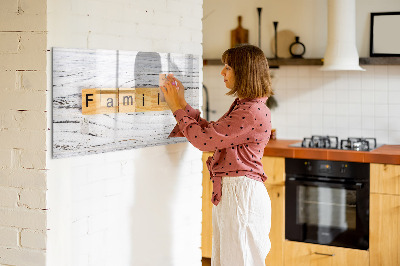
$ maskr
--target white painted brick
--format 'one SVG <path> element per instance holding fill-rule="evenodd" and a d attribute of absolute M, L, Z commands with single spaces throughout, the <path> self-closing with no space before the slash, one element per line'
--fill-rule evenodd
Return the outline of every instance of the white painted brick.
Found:
<path fill-rule="evenodd" d="M 11 167 L 11 154 L 9 149 L 0 149 L 0 169 L 9 168 Z"/>
<path fill-rule="evenodd" d="M 47 11 L 47 1 L 37 1 L 23 0 L 19 0 L 20 4 L 20 9 L 23 10 L 23 14 L 41 14 L 45 16 Z"/>
<path fill-rule="evenodd" d="M 0 54 L 14 54 L 19 52 L 19 46 L 20 34 L 15 32 L 0 32 L 0 41 L 1 39 L 0 46 Z"/>
<path fill-rule="evenodd" d="M 46 167 L 46 151 L 44 150 L 28 150 L 24 149 L 21 153 L 21 165 L 23 168 L 32 169 L 45 169 Z"/>
<path fill-rule="evenodd" d="M 22 206 L 27 207 L 31 209 L 45 209 L 46 207 L 46 191 L 44 190 L 40 190 L 22 189 L 20 193 L 20 198 L 19 205 Z"/>
<path fill-rule="evenodd" d="M 0 247 L 0 253 L 1 263 L 7 265 L 7 266 L 12 265 L 21 265 L 38 266 L 42 266 L 46 264 L 46 259 L 44 251 L 29 250 L 17 248 L 10 248 Z"/>
<path fill-rule="evenodd" d="M 46 129 L 47 125 L 46 121 L 47 115 L 44 111 L 25 111 L 10 110 L 6 111 L 0 111 L 0 119 L 1 123 L 0 128 L 4 128 L 8 129 L 12 128 L 17 129 L 42 130 Z"/>
<path fill-rule="evenodd" d="M 179 26 L 181 21 L 182 21 L 182 16 L 180 15 L 172 15 L 169 13 L 165 12 L 165 10 L 160 10 L 156 12 L 155 15 L 157 18 L 157 20 L 162 21 L 162 25 L 164 26 L 171 27 L 175 27 Z"/>
<path fill-rule="evenodd" d="M 0 246 L 15 247 L 19 246 L 18 245 L 19 233 L 18 229 L 14 228 L 12 228 L 0 227 Z M 1 264 L 1 259 L 0 262 Z"/>
<path fill-rule="evenodd" d="M 182 16 L 182 14 L 186 14 L 184 15 L 187 16 L 191 10 L 193 3 L 192 1 L 180 1 L 168 0 L 167 3 L 167 7 L 166 12 L 172 14 L 170 13 Z"/>
<path fill-rule="evenodd" d="M 12 169 L 16 169 L 21 168 L 21 154 L 22 150 L 20 149 L 13 148 L 9 151 L 11 151 L 11 167 Z"/>
<path fill-rule="evenodd" d="M 11 12 L 9 13 L 1 13 L 0 27 L 0 31 L 46 31 L 46 14 L 28 14 L 30 13 L 22 14 L 17 14 L 17 12 Z M 40 2 L 44 2 L 42 1 L 35 1 L 35 3 Z M 18 1 L 13 1 L 16 2 Z"/>
<path fill-rule="evenodd" d="M 85 218 L 77 220 L 72 222 L 71 226 L 71 230 L 74 237 L 74 239 L 78 239 L 88 234 L 88 218 L 85 217 Z"/>
<path fill-rule="evenodd" d="M 10 0 L 2 0 L 1 3 L 0 14 L 3 14 L 17 12 L 18 8 L 18 1 Z"/>
<path fill-rule="evenodd" d="M 101 213 L 95 214 L 89 217 L 88 220 L 88 234 L 93 234 L 94 232 L 105 231 L 110 225 L 108 222 L 108 216 L 111 214 L 107 212 L 103 212 Z"/>
<path fill-rule="evenodd" d="M 136 31 L 137 35 L 142 38 L 148 38 L 153 40 L 158 39 L 165 39 L 169 38 L 170 35 L 171 34 L 168 27 L 167 26 L 159 25 L 153 25 L 149 27 L 148 25 L 143 24 L 139 24 Z"/>
<path fill-rule="evenodd" d="M 10 90 L 15 88 L 16 81 L 15 78 L 16 78 L 15 71 L 1 71 L 0 69 L 0 81 L 1 79 L 0 86 L 0 91 L 5 90 L 5 89 Z M 0 108 L 1 110 L 1 106 Z"/>
<path fill-rule="evenodd" d="M 165 0 L 153 0 L 151 1 L 131 1 L 129 8 L 131 10 L 138 10 L 146 12 L 150 15 L 154 14 L 151 12 L 159 10 L 163 10 L 169 14 L 169 10 L 166 10 L 167 6 Z M 147 21 L 143 21 L 144 24 L 154 24 L 156 20 L 156 18 L 152 17 L 151 20 Z"/>
<path fill-rule="evenodd" d="M 17 206 L 18 198 L 18 189 L 14 188 L 4 187 L 0 187 L 0 207 L 5 207 L 12 208 Z"/>
<path fill-rule="evenodd" d="M 189 16 L 182 16 L 180 23 L 180 26 L 186 28 L 196 30 L 201 29 L 202 25 L 202 21 L 198 18 Z"/>
<path fill-rule="evenodd" d="M 24 90 L 39 91 L 46 91 L 47 85 L 47 79 L 46 72 L 44 71 L 16 71 L 16 89 Z"/>
<path fill-rule="evenodd" d="M 46 231 L 34 230 L 23 229 L 21 232 L 21 245 L 22 247 L 38 249 L 46 249 Z"/>
<path fill-rule="evenodd" d="M 46 189 L 46 170 L 28 169 L 19 169 L 0 169 L 0 186 L 6 186 L 18 188 Z"/>
<path fill-rule="evenodd" d="M 0 91 L 0 108 L 4 110 L 4 109 L 19 110 L 27 110 L 46 111 L 46 96 L 44 92 L 26 91 Z"/>
<path fill-rule="evenodd" d="M 4 54 L 0 53 L 0 71 L 5 70 L 40 70 L 45 71 L 47 62 L 46 61 L 47 34 L 43 32 L 22 32 L 21 35 L 19 50 L 18 54 Z"/>
<path fill-rule="evenodd" d="M 9 209 L 7 208 L 0 208 L 0 226 L 10 227 L 11 226 L 21 228 L 44 230 L 46 229 L 46 212 L 41 210 L 29 210 L 22 208 Z"/>
<path fill-rule="evenodd" d="M 13 129 L 9 129 L 0 131 L 0 138 L 2 141 L 2 148 L 7 149 L 17 148 L 16 149 L 46 150 L 46 144 L 45 139 L 46 135 L 46 131 L 39 131 L 25 130 L 21 131 Z"/>

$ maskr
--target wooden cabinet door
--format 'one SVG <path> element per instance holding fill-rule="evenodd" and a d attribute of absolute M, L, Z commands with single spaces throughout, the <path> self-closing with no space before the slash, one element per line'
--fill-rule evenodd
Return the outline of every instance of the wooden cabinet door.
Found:
<path fill-rule="evenodd" d="M 212 184 L 210 181 L 210 175 L 207 167 L 206 162 L 209 156 L 212 156 L 213 153 L 209 152 L 204 152 L 202 157 L 203 165 L 203 179 L 202 184 L 203 188 L 202 197 L 202 233 L 201 237 L 202 247 L 202 257 L 211 258 L 212 250 L 212 207 L 213 205 L 211 201 L 212 191 Z"/>
<path fill-rule="evenodd" d="M 400 165 L 380 164 L 374 164 L 370 163 L 370 189 L 371 193 L 379 193 L 396 195 L 400 195 Z"/>
<path fill-rule="evenodd" d="M 266 259 L 266 265 L 283 265 L 283 253 L 284 231 L 284 186 L 280 185 L 271 185 L 268 181 L 264 182 L 271 200 L 272 214 L 270 238 L 271 242 L 271 249 Z M 202 257 L 211 258 L 212 252 L 212 208 L 213 206 L 211 202 L 212 190 L 212 184 L 210 181 L 210 176 L 206 164 L 208 157 L 213 155 L 211 152 L 205 152 L 202 157 L 203 163 L 203 182 L 202 205 Z M 276 157 L 263 157 L 263 164 L 268 178 L 271 178 L 270 182 L 274 184 L 284 184 L 284 158 Z"/>
<path fill-rule="evenodd" d="M 277 186 L 273 185 L 265 184 L 271 201 L 271 228 L 269 236 L 271 243 L 271 249 L 268 254 L 266 258 L 266 266 L 272 266 L 283 265 L 284 236 L 285 232 L 285 225 L 284 221 L 285 215 L 284 209 L 285 210 L 285 186 Z"/>
<path fill-rule="evenodd" d="M 400 265 L 400 196 L 394 195 L 373 194 L 373 192 L 370 196 L 370 256 L 371 266 L 378 266 L 382 265 L 387 266 L 396 266 Z"/>
<path fill-rule="evenodd" d="M 321 245 L 290 241 L 286 240 L 284 244 L 285 246 L 285 261 L 284 265 L 287 266 L 369 266 L 369 253 L 368 251 L 345 248 Z"/>
<path fill-rule="evenodd" d="M 265 183 L 267 184 L 276 185 L 284 185 L 285 183 L 285 158 L 281 157 L 276 157 L 264 156 L 261 161 L 262 162 L 264 171 L 268 178 L 267 179 Z"/>

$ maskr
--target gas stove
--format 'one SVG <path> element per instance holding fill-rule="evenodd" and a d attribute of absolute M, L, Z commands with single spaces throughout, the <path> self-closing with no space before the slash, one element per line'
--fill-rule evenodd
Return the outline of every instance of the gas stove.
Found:
<path fill-rule="evenodd" d="M 377 145 L 376 138 L 348 137 L 350 138 L 339 140 L 338 136 L 322 136 L 314 135 L 310 137 L 305 137 L 302 142 L 297 143 L 289 145 L 293 147 L 312 148 L 335 149 L 345 150 L 366 151 L 370 151 L 382 145 Z"/>

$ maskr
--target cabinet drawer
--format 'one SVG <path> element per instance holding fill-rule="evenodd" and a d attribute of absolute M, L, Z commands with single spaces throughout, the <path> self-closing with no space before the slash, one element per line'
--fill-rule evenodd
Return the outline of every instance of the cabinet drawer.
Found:
<path fill-rule="evenodd" d="M 339 265 L 344 266 L 348 265 L 355 266 L 362 266 L 369 265 L 369 253 L 368 251 L 345 248 L 328 246 L 297 242 L 285 240 L 285 252 L 284 250 L 285 258 L 285 266 L 319 266 L 317 265 L 326 266 L 335 266 Z"/>

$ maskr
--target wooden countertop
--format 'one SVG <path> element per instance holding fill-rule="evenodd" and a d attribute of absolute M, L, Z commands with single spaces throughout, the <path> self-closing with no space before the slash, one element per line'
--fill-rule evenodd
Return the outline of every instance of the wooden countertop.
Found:
<path fill-rule="evenodd" d="M 338 150 L 311 148 L 290 147 L 289 145 L 302 141 L 300 140 L 270 140 L 264 151 L 264 156 L 271 156 L 291 158 L 311 159 L 322 160 L 347 161 L 356 162 L 375 163 L 400 164 L 400 145 L 384 145 L 378 148 L 368 152 L 364 151 Z"/>

